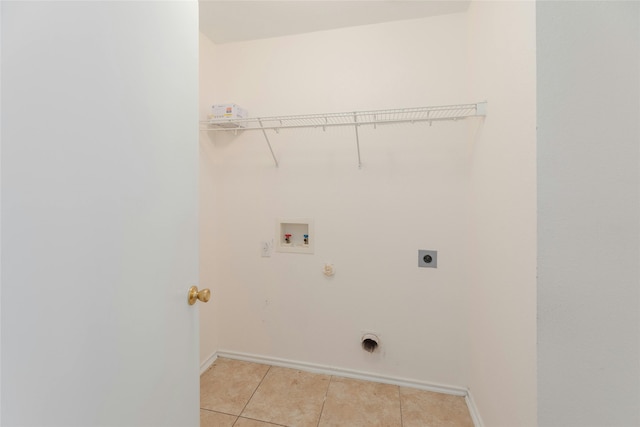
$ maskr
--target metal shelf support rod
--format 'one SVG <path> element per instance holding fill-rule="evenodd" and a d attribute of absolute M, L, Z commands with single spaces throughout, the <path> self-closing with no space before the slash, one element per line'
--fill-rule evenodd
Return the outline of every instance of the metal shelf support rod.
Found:
<path fill-rule="evenodd" d="M 262 122 L 262 120 L 258 119 L 260 126 L 266 141 L 272 156 L 275 163 L 276 168 L 278 168 L 279 164 L 271 145 L 265 129 L 264 128 Z"/>
<path fill-rule="evenodd" d="M 357 113 L 354 112 L 354 119 L 355 127 L 354 125 L 355 131 L 356 140 L 358 159 L 358 168 L 361 168 L 362 166 L 360 152 L 359 138 L 358 129 L 358 122 Z"/>

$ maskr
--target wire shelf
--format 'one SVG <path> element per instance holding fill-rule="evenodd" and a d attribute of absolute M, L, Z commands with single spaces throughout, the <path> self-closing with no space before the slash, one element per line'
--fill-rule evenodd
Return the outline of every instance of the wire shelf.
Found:
<path fill-rule="evenodd" d="M 370 125 L 374 126 L 397 123 L 427 122 L 464 119 L 469 117 L 486 116 L 486 102 L 479 103 L 431 107 L 424 107 L 336 113 L 249 118 L 239 119 L 212 119 L 200 122 L 201 131 L 240 131 L 261 130 L 266 141 L 277 168 L 279 164 L 267 134 L 267 130 L 273 130 L 277 132 L 281 129 L 290 128 L 323 128 L 341 126 L 354 126 L 358 158 L 358 166 L 361 167 L 360 142 L 358 128 L 365 125 Z"/>
<path fill-rule="evenodd" d="M 201 130 L 208 131 L 273 130 L 288 128 L 322 128 L 338 126 L 347 126 L 380 125 L 396 123 L 426 122 L 463 119 L 469 117 L 486 115 L 486 103 L 481 103 L 431 107 L 423 107 L 366 111 L 303 115 L 277 116 L 240 119 L 212 119 L 201 122 Z"/>

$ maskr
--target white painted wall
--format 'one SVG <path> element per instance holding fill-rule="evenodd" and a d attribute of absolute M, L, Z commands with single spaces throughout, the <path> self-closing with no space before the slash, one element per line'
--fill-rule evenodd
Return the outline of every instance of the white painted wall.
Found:
<path fill-rule="evenodd" d="M 216 289 L 216 275 L 215 264 L 210 261 L 216 258 L 216 240 L 217 208 L 218 204 L 213 185 L 215 180 L 211 166 L 211 158 L 214 154 L 215 147 L 205 139 L 200 138 L 199 151 L 199 213 L 200 273 L 199 288 Z M 216 45 L 200 33 L 199 40 L 199 72 L 199 114 L 202 119 L 210 113 L 212 93 L 216 83 L 210 74 L 216 67 L 217 63 L 215 54 L 216 50 Z M 218 350 L 218 331 L 220 326 L 215 315 L 221 301 L 215 292 L 208 304 L 200 304 L 200 361 L 204 368 L 212 355 Z"/>
<path fill-rule="evenodd" d="M 209 232 L 218 239 L 209 260 L 220 304 L 218 316 L 220 349 L 341 367 L 422 381 L 470 388 L 486 426 L 532 426 L 536 424 L 536 281 L 535 10 L 534 2 L 477 2 L 467 13 L 280 38 L 215 46 L 216 65 L 207 71 L 217 82 L 210 90 L 211 102 L 235 102 L 249 109 L 252 116 L 309 113 L 489 101 L 489 116 L 483 121 L 361 130 L 363 169 L 358 171 L 353 129 L 284 131 L 270 137 L 282 167 L 275 169 L 261 133 L 202 137 L 214 148 L 207 154 L 216 205 L 214 229 Z M 277 217 L 313 217 L 316 222 L 316 255 L 274 254 L 273 258 L 259 258 L 259 241 L 273 237 Z M 381 333 L 383 350 L 372 358 L 358 347 L 359 334 L 370 329 Z M 416 269 L 416 251 L 420 248 L 440 250 L 438 270 Z M 334 262 L 338 274 L 331 280 L 320 275 L 323 262 Z"/>
<path fill-rule="evenodd" d="M 539 235 L 538 334 L 539 421 L 541 427 L 602 426 L 640 426 L 640 399 L 639 232 L 638 219 L 640 215 L 638 173 L 640 130 L 640 4 L 636 2 L 539 2 L 537 6 L 538 80 Z"/>
<path fill-rule="evenodd" d="M 536 426 L 536 163 L 535 106 L 535 2 L 472 2 L 468 14 L 468 40 L 470 91 L 472 97 L 488 100 L 488 115 L 474 142 L 474 153 L 469 167 L 471 186 L 470 230 L 469 285 L 470 298 L 469 323 L 470 345 L 470 374 L 468 383 L 472 396 L 486 426 Z"/>
<path fill-rule="evenodd" d="M 202 239 L 215 238 L 202 269 L 218 301 L 216 307 L 220 349 L 362 371 L 462 387 L 466 386 L 468 361 L 467 316 L 469 245 L 469 177 L 473 151 L 468 132 L 478 124 L 461 121 L 433 124 L 399 125 L 376 129 L 364 128 L 360 131 L 363 168 L 358 170 L 354 129 L 316 129 L 284 131 L 270 136 L 281 167 L 276 169 L 260 132 L 202 137 L 207 143 L 208 177 L 216 210 L 209 215 L 214 223 Z M 247 108 L 252 116 L 347 111 L 474 102 L 467 91 L 467 22 L 465 13 L 445 16 L 216 46 L 215 59 L 204 72 L 215 84 L 207 95 L 209 103 L 234 102 Z M 315 219 L 315 255 L 275 253 L 271 258 L 260 258 L 259 241 L 274 238 L 277 217 L 291 218 L 308 217 Z M 381 353 L 370 355 L 359 347 L 363 331 L 375 331 L 381 336 Z M 417 269 L 417 249 L 439 250 L 438 269 Z M 337 273 L 331 280 L 321 274 L 324 262 L 333 262 Z"/>

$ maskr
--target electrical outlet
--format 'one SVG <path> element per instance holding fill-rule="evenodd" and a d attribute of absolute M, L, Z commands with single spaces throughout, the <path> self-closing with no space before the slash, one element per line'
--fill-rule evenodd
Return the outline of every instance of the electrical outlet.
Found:
<path fill-rule="evenodd" d="M 269 241 L 262 241 L 261 244 L 261 256 L 264 257 L 269 257 L 272 255 L 273 249 L 273 240 Z"/>
<path fill-rule="evenodd" d="M 418 250 L 418 267 L 427 268 L 437 268 L 437 251 L 429 250 Z"/>

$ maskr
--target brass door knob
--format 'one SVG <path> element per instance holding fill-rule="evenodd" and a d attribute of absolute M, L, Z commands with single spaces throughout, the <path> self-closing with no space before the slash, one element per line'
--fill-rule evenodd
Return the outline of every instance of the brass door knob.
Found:
<path fill-rule="evenodd" d="M 205 303 L 209 301 L 211 293 L 209 289 L 202 289 L 200 292 L 196 286 L 192 286 L 189 290 L 188 297 L 188 301 L 189 305 L 193 305 L 198 300 L 199 300 Z"/>

